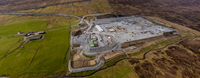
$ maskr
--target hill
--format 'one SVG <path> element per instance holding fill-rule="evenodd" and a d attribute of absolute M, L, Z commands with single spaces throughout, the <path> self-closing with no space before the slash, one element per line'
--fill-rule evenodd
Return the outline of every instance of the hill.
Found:
<path fill-rule="evenodd" d="M 120 14 L 134 14 L 139 15 L 152 16 L 156 16 L 172 22 L 194 29 L 200 31 L 200 21 L 199 23 L 200 17 L 200 1 L 198 0 L 109 0 L 109 3 L 111 7 L 112 7 L 114 11 Z"/>
<path fill-rule="evenodd" d="M 39 6 L 53 4 L 58 3 L 62 0 L 0 0 L 0 11 L 5 11 L 9 10 L 18 9 L 26 8 L 35 7 Z"/>

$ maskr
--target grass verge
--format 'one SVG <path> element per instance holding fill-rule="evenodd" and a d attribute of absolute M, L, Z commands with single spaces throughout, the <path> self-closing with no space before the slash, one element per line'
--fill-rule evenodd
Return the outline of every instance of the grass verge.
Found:
<path fill-rule="evenodd" d="M 83 53 L 84 56 L 88 58 L 92 58 L 96 56 L 90 56 L 86 55 Z"/>

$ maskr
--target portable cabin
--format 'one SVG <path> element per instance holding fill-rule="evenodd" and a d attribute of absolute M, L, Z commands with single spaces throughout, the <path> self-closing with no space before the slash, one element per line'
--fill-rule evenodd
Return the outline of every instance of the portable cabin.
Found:
<path fill-rule="evenodd" d="M 91 47 L 94 47 L 94 44 L 90 44 Z"/>
<path fill-rule="evenodd" d="M 93 38 L 93 41 L 96 41 L 96 38 Z"/>

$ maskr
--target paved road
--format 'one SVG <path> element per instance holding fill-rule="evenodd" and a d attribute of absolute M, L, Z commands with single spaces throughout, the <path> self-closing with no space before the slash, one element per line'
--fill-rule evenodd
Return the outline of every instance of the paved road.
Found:
<path fill-rule="evenodd" d="M 90 16 L 97 16 L 101 15 L 110 14 L 112 13 L 101 13 L 99 14 L 92 14 L 84 15 L 81 20 L 80 23 L 82 23 L 83 22 L 85 17 Z"/>

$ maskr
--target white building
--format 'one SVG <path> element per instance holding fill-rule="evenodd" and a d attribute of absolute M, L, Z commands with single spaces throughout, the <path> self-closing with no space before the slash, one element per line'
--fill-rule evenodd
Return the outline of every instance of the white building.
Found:
<path fill-rule="evenodd" d="M 98 31 L 103 32 L 103 29 L 98 25 L 94 26 L 96 27 Z"/>
<path fill-rule="evenodd" d="M 19 30 L 18 35 L 22 34 L 24 33 L 20 31 Z"/>

